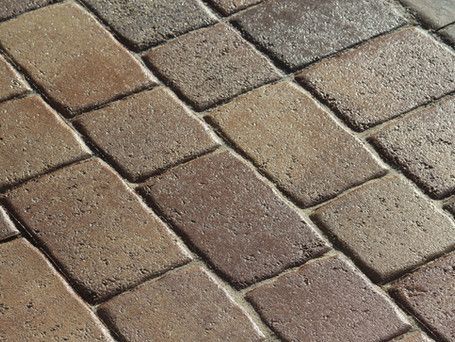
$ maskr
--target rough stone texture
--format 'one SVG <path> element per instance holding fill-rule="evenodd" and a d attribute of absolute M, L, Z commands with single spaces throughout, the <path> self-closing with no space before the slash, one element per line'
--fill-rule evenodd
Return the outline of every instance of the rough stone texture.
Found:
<path fill-rule="evenodd" d="M 168 0 L 154 1 L 132 0 L 127 1 L 123 0 L 84 0 L 101 18 L 135 49 L 143 49 L 151 45 L 155 45 L 182 34 L 189 31 L 214 23 L 215 19 L 204 9 L 199 1 L 195 0 Z"/>
<path fill-rule="evenodd" d="M 263 87 L 238 98 L 210 113 L 210 118 L 234 144 L 242 149 L 262 171 L 269 175 L 281 188 L 305 206 L 313 205 L 367 180 L 382 174 L 383 170 L 359 141 L 349 134 L 331 119 L 328 114 L 309 97 L 290 83 L 281 83 Z"/>
<path fill-rule="evenodd" d="M 51 3 L 54 0 L 0 0 L 0 19 L 2 20 L 16 16 L 24 12 L 46 5 Z"/>
<path fill-rule="evenodd" d="M 0 24 L 0 39 L 2 46 L 12 57 L 54 101 L 69 111 L 78 111 L 94 105 L 108 101 L 121 94 L 133 91 L 150 83 L 149 78 L 139 62 L 135 59 L 122 47 L 112 37 L 95 19 L 79 6 L 71 2 L 66 2 L 46 7 L 23 15 L 13 20 Z"/>
<path fill-rule="evenodd" d="M 236 17 L 234 21 L 254 41 L 266 50 L 287 67 L 294 70 L 321 57 L 325 56 L 389 30 L 402 24 L 403 20 L 389 5 L 382 1 L 372 0 L 326 0 L 322 1 L 306 0 L 274 0 L 266 1 Z"/>
<path fill-rule="evenodd" d="M 453 253 L 424 266 L 413 273 L 398 281 L 392 286 L 391 291 L 394 296 L 400 301 L 422 322 L 436 335 L 444 341 L 455 341 L 455 253 Z"/>
<path fill-rule="evenodd" d="M 418 109 L 409 115 L 387 126 L 379 132 L 372 136 L 372 141 L 384 156 L 398 165 L 413 179 L 433 197 L 441 198 L 455 192 L 455 95 L 444 99 L 428 107 Z"/>
<path fill-rule="evenodd" d="M 25 98 L 4 102 L 0 106 L 0 187 L 12 185 L 59 166 L 88 156 L 89 152 L 80 142 L 76 135 L 39 96 L 31 96 Z"/>
<path fill-rule="evenodd" d="M 453 46 L 455 46 L 455 24 L 453 24 L 438 31 L 439 35 L 440 33 L 446 41 Z"/>
<path fill-rule="evenodd" d="M 263 0 L 208 0 L 213 6 L 224 15 L 229 15 L 240 10 L 258 3 L 262 1 Z"/>
<path fill-rule="evenodd" d="M 23 239 L 17 239 L 0 245 L 0 341 L 113 341 L 106 332 L 93 314 L 68 288 L 61 278 L 51 267 L 39 252 Z"/>
<path fill-rule="evenodd" d="M 247 298 L 258 311 L 264 320 L 278 333 L 280 337 L 288 341 L 313 341 L 336 342 L 340 341 L 353 342 L 384 341 L 408 329 L 409 325 L 384 295 L 378 292 L 365 277 L 355 270 L 349 263 L 338 257 L 329 257 L 310 262 L 296 271 L 281 276 L 270 283 L 262 285 L 246 294 Z"/>
<path fill-rule="evenodd" d="M 447 48 L 419 29 L 413 28 L 407 28 L 397 32 L 377 38 L 354 49 L 325 60 L 306 69 L 298 76 L 299 80 L 312 88 L 322 97 L 332 105 L 349 124 L 359 131 L 387 120 L 437 97 L 455 90 L 455 54 Z"/>
<path fill-rule="evenodd" d="M 375 280 L 385 281 L 430 259 L 454 247 L 455 243 L 455 227 L 447 216 L 441 213 L 428 201 L 419 194 L 407 183 L 396 176 L 392 176 L 371 182 L 344 195 L 316 210 L 314 217 L 335 239 L 355 259 L 369 272 Z"/>
<path fill-rule="evenodd" d="M 168 273 L 159 279 L 148 282 L 129 292 L 120 295 L 100 307 L 101 316 L 112 322 L 121 335 L 127 340 L 132 342 L 153 341 L 257 341 L 262 340 L 262 335 L 246 315 L 232 300 L 218 284 L 202 269 L 198 266 L 192 266 Z"/>
<path fill-rule="evenodd" d="M 278 78 L 279 76 L 269 62 L 245 42 L 235 31 L 224 24 L 220 23 L 216 25 L 187 34 L 150 51 L 145 57 L 155 70 L 165 78 L 191 103 L 200 111 L 221 101 L 229 99 L 241 93 Z"/>
<path fill-rule="evenodd" d="M 406 6 L 410 7 L 417 16 L 428 25 L 432 28 L 437 29 L 447 25 L 455 21 L 455 0 L 401 0 Z"/>
<path fill-rule="evenodd" d="M 205 130 L 201 123 L 192 117 L 178 101 L 162 88 L 159 88 L 140 93 L 93 112 L 86 113 L 77 123 L 91 140 L 112 159 L 130 180 L 135 181 L 164 168 L 214 148 L 217 145 Z"/>
<path fill-rule="evenodd" d="M 0 56 L 0 101 L 6 100 L 11 97 L 25 93 L 29 89 L 24 82 L 17 73 L 4 58 Z"/>
<path fill-rule="evenodd" d="M 455 217 L 455 197 L 453 198 L 452 198 L 446 206 L 446 209 L 449 210 Z"/>
<path fill-rule="evenodd" d="M 3 208 L 1 206 L 0 208 L 0 241 L 9 238 L 18 234 L 18 232 L 14 225 Z"/>
<path fill-rule="evenodd" d="M 91 302 L 96 302 L 144 280 L 151 276 L 188 261 L 189 257 L 184 253 L 169 234 L 165 226 L 152 214 L 145 207 L 120 179 L 101 162 L 94 159 L 70 166 L 24 184 L 9 193 L 7 199 L 15 214 L 61 267 L 84 297 Z"/>
<path fill-rule="evenodd" d="M 396 338 L 391 341 L 392 342 L 433 342 L 433 340 L 428 337 L 421 332 L 420 331 L 416 331 Z"/>
<path fill-rule="evenodd" d="M 210 263 L 223 274 L 238 288 L 245 286 L 276 274 L 292 265 L 299 264 L 326 251 L 328 247 L 304 221 L 245 165 L 239 160 L 226 151 L 209 155 L 177 167 L 154 179 L 142 188 L 143 192 L 189 241 L 193 245 L 208 258 Z"/>

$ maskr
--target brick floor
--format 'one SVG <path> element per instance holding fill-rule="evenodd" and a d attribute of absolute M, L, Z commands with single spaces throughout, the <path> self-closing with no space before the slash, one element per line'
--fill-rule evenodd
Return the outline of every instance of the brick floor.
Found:
<path fill-rule="evenodd" d="M 452 47 L 455 47 L 455 24 L 452 24 L 438 31 L 444 39 L 452 45 Z"/>
<path fill-rule="evenodd" d="M 23 80 L 12 67 L 4 58 L 0 56 L 0 101 L 25 93 L 28 89 L 28 88 Z"/>
<path fill-rule="evenodd" d="M 447 25 L 451 23 L 455 22 L 455 0 L 401 0 L 405 6 L 411 9 L 414 14 L 432 28 L 437 29 Z"/>
<path fill-rule="evenodd" d="M 8 215 L 5 210 L 1 207 L 0 208 L 0 241 L 14 236 L 18 234 L 18 232 Z"/>
<path fill-rule="evenodd" d="M 206 0 L 210 3 L 219 11 L 224 15 L 229 15 L 247 7 L 260 3 L 263 0 Z"/>
<path fill-rule="evenodd" d="M 2 0 L 0 3 L 0 19 L 6 19 L 20 14 L 27 11 L 38 8 L 45 5 L 50 4 L 53 0 L 19 0 L 21 1 L 13 0 Z"/>
<path fill-rule="evenodd" d="M 428 337 L 421 332 L 417 331 L 410 333 L 396 338 L 391 341 L 394 342 L 432 342 L 433 340 Z"/>

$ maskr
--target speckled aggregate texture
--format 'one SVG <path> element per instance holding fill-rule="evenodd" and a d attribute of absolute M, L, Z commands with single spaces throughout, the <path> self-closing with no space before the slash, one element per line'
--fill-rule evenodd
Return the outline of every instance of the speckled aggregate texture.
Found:
<path fill-rule="evenodd" d="M 42 6 L 52 3 L 53 0 L 0 0 L 0 19 L 7 19 L 19 15 L 24 12 L 41 7 Z"/>
<path fill-rule="evenodd" d="M 392 342 L 433 342 L 433 340 L 428 337 L 421 332 L 417 331 L 415 331 L 402 336 L 396 338 L 391 341 Z"/>
<path fill-rule="evenodd" d="M 433 29 L 437 29 L 447 25 L 455 21 L 455 0 L 401 0 L 403 4 L 411 9 L 415 15 Z"/>
<path fill-rule="evenodd" d="M 4 209 L 4 208 L 0 207 L 0 241 L 1 241 L 14 236 L 18 234 L 18 232 L 8 215 Z"/>
<path fill-rule="evenodd" d="M 0 56 L 0 101 L 25 93 L 28 89 L 24 81 L 12 67 L 4 58 Z"/>
<path fill-rule="evenodd" d="M 455 46 L 455 23 L 444 28 L 437 32 L 443 37 L 443 39 L 453 46 L 454 48 Z"/>
<path fill-rule="evenodd" d="M 206 0 L 210 3 L 214 5 L 216 9 L 222 13 L 224 15 L 229 15 L 234 13 L 240 10 L 253 5 L 261 2 L 263 0 Z"/>

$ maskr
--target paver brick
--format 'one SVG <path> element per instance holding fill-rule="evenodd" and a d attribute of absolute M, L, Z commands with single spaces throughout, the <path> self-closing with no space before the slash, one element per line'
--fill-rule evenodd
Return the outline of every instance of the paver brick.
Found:
<path fill-rule="evenodd" d="M 161 213 L 170 220 L 178 231 L 201 253 L 206 256 L 211 264 L 238 288 L 240 288 L 276 274 L 292 265 L 298 264 L 325 252 L 328 248 L 318 235 L 283 201 L 244 164 L 228 152 L 221 152 L 202 157 L 173 169 L 145 184 L 142 189 L 143 194 L 156 205 Z"/>
<path fill-rule="evenodd" d="M 92 312 L 77 298 L 40 253 L 23 239 L 17 239 L 0 245 L 0 341 L 11 341 L 113 341 Z"/>
<path fill-rule="evenodd" d="M 261 170 L 271 177 L 287 193 L 304 206 L 310 206 L 334 196 L 342 191 L 382 174 L 384 170 L 362 144 L 333 121 L 325 111 L 308 96 L 290 83 L 280 83 L 263 87 L 235 99 L 229 103 L 212 111 L 209 117 L 233 143 L 245 152 Z"/>
<path fill-rule="evenodd" d="M 405 5 L 411 8 L 418 17 L 428 25 L 435 29 L 437 29 L 447 25 L 455 21 L 455 0 L 401 0 Z"/>
<path fill-rule="evenodd" d="M 262 340 L 263 335 L 241 309 L 233 301 L 219 285 L 202 269 L 198 266 L 189 266 L 189 267 L 168 273 L 158 279 L 147 282 L 130 292 L 125 293 L 100 306 L 100 314 L 115 326 L 116 330 L 129 341 L 257 341 Z"/>
<path fill-rule="evenodd" d="M 428 260 L 449 250 L 455 246 L 455 227 L 447 216 L 438 210 L 420 194 L 415 191 L 409 183 L 402 180 L 397 176 L 389 176 L 379 180 L 368 183 L 340 197 L 316 210 L 314 219 L 334 237 L 335 241 L 339 244 L 371 274 L 372 278 L 378 281 L 385 281 Z"/>
<path fill-rule="evenodd" d="M 12 185 L 67 163 L 81 159 L 89 156 L 89 152 L 82 144 L 70 127 L 66 125 L 50 107 L 37 95 L 5 102 L 0 104 L 0 165 L 0 187 Z"/>
<path fill-rule="evenodd" d="M 455 47 L 455 24 L 453 24 L 451 25 L 446 27 L 437 32 L 442 35 L 445 40 L 454 47 Z"/>
<path fill-rule="evenodd" d="M 0 102 L 11 97 L 25 93 L 29 89 L 24 82 L 17 73 L 1 55 L 0 58 Z"/>
<path fill-rule="evenodd" d="M 18 232 L 14 225 L 11 221 L 6 212 L 1 206 L 0 209 L 0 241 L 9 238 L 18 234 Z"/>
<path fill-rule="evenodd" d="M 262 285 L 247 293 L 246 297 L 254 306 L 262 317 L 278 334 L 282 338 L 288 341 L 313 341 L 336 342 L 340 341 L 353 342 L 384 341 L 408 330 L 409 326 L 405 319 L 395 308 L 390 300 L 372 286 L 370 282 L 351 265 L 339 257 L 327 257 L 307 263 L 297 270 L 281 276 L 270 283 Z"/>
<path fill-rule="evenodd" d="M 451 199 L 446 206 L 445 206 L 447 210 L 449 210 L 455 217 L 455 197 Z"/>
<path fill-rule="evenodd" d="M 136 181 L 157 171 L 209 150 L 214 149 L 217 145 L 204 128 L 196 119 L 192 118 L 182 105 L 163 88 L 159 88 L 140 93 L 123 100 L 115 102 L 101 109 L 87 113 L 77 120 L 77 123 L 96 145 L 107 154 L 130 180 Z"/>
<path fill-rule="evenodd" d="M 251 6 L 258 3 L 262 1 L 263 0 L 207 0 L 216 7 L 222 14 L 227 16 L 247 7 Z"/>
<path fill-rule="evenodd" d="M 15 0 L 0 0 L 0 18 L 2 20 L 16 16 L 22 13 L 51 3 L 54 0 L 19 0 L 21 1 Z"/>
<path fill-rule="evenodd" d="M 149 77 L 138 61 L 133 57 L 87 12 L 79 6 L 72 2 L 66 2 L 43 8 L 23 15 L 15 19 L 0 24 L 0 41 L 2 46 L 48 96 L 70 114 L 75 111 L 79 111 L 110 100 L 122 94 L 134 91 L 151 83 Z"/>
<path fill-rule="evenodd" d="M 404 118 L 390 124 L 372 136 L 372 141 L 384 156 L 398 165 L 414 180 L 431 195 L 438 198 L 444 197 L 455 191 L 455 96 L 451 96 L 424 108 L 420 108 Z"/>
<path fill-rule="evenodd" d="M 76 289 L 90 302 L 97 302 L 168 269 L 187 262 L 189 258 L 169 234 L 164 224 L 151 214 L 126 185 L 99 160 L 93 159 L 67 167 L 26 183 L 8 193 L 7 199 L 17 218 L 21 220 L 27 229 L 44 247 L 73 283 Z"/>
<path fill-rule="evenodd" d="M 176 39 L 152 50 L 146 54 L 145 58 L 160 75 L 167 80 L 194 106 L 199 110 L 205 109 L 221 101 L 227 100 L 233 97 L 265 83 L 276 80 L 279 76 L 271 64 L 244 41 L 235 31 L 224 24 L 220 24 L 198 30 Z"/>
<path fill-rule="evenodd" d="M 353 50 L 345 52 L 315 64 L 304 70 L 298 77 L 299 81 L 310 87 L 333 106 L 346 121 L 357 130 L 363 130 L 394 117 L 435 98 L 440 97 L 455 90 L 455 57 L 454 53 L 427 34 L 417 28 L 406 28 L 370 41 Z"/>
<path fill-rule="evenodd" d="M 433 340 L 428 337 L 421 332 L 419 331 L 415 331 L 402 336 L 396 338 L 391 341 L 392 342 L 433 342 Z"/>

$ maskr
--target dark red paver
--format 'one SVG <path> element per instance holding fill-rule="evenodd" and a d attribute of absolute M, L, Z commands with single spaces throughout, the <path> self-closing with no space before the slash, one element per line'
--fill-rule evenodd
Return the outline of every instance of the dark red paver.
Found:
<path fill-rule="evenodd" d="M 455 21 L 455 0 L 401 0 L 405 5 L 411 9 L 413 13 L 415 13 L 417 17 L 423 21 L 432 28 L 437 29 L 447 25 Z"/>
<path fill-rule="evenodd" d="M 0 55 L 0 101 L 10 98 L 14 96 L 20 95 L 28 91 L 28 87 L 26 85 L 24 81 L 19 75 L 5 59 Z"/>
<path fill-rule="evenodd" d="M 1 207 L 0 208 L 0 241 L 14 236 L 18 234 L 19 233 L 12 222 L 5 210 Z"/>
<path fill-rule="evenodd" d="M 0 0 L 0 19 L 5 19 L 9 18 L 14 17 L 24 12 L 35 9 L 48 4 L 52 3 L 53 0 Z"/>

